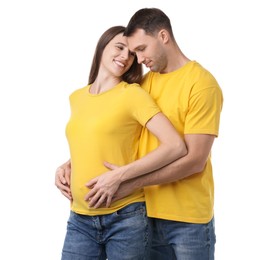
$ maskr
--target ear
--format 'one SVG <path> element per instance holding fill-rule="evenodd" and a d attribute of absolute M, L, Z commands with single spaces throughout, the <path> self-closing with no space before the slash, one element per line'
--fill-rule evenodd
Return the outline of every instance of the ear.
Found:
<path fill-rule="evenodd" d="M 158 35 L 160 40 L 164 43 L 167 43 L 169 40 L 170 39 L 169 34 L 165 29 L 161 29 L 163 30 L 160 30 Z"/>

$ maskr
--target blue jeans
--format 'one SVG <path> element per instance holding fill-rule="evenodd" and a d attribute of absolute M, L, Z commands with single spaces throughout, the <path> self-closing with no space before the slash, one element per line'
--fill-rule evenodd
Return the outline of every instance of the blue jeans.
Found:
<path fill-rule="evenodd" d="M 154 260 L 214 260 L 215 242 L 216 242 L 214 222 L 214 217 L 210 222 L 206 224 L 198 224 L 188 223 L 166 220 L 151 218 L 153 227 L 153 238 L 151 250 L 151 254 L 149 259 Z"/>
<path fill-rule="evenodd" d="M 105 259 L 112 260 L 148 260 L 151 243 L 151 228 L 150 221 L 146 215 L 145 202 L 139 202 L 137 203 L 133 203 L 121 209 L 114 213 L 106 215 L 90 216 L 77 214 L 71 211 L 67 226 L 67 231 L 62 252 L 62 260 L 101 260 Z"/>

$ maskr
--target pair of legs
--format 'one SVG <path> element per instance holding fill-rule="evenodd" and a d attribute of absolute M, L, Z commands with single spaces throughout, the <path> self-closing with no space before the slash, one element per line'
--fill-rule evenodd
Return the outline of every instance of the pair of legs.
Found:
<path fill-rule="evenodd" d="M 209 223 L 203 224 L 195 224 L 166 220 L 151 218 L 147 219 L 145 207 L 145 203 L 133 203 L 112 214 L 92 217 L 81 215 L 71 212 L 68 224 L 67 231 L 62 254 L 62 260 L 104 260 L 108 257 L 108 260 L 143 260 L 214 260 L 214 254 L 216 238 L 215 239 L 214 217 Z M 151 227 L 153 230 L 153 238 L 151 250 L 150 249 L 151 239 Z"/>
<path fill-rule="evenodd" d="M 67 231 L 62 252 L 62 260 L 120 260 L 149 260 L 149 250 L 151 243 L 151 228 L 150 221 L 146 215 L 145 202 L 139 202 L 137 203 L 133 203 L 121 209 L 114 213 L 106 215 L 90 216 L 77 214 L 71 211 L 67 227 Z"/>
<path fill-rule="evenodd" d="M 214 255 L 216 239 L 215 235 L 214 218 L 208 223 L 204 224 L 197 224 L 180 222 L 167 220 L 157 219 L 151 218 L 152 222 L 153 236 L 152 246 L 151 249 L 150 260 L 214 260 Z"/>

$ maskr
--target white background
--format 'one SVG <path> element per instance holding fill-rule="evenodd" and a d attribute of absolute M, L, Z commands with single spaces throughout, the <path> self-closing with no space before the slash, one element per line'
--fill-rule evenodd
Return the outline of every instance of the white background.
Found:
<path fill-rule="evenodd" d="M 132 14 L 141 7 L 159 7 L 170 17 L 176 39 L 183 52 L 191 59 L 196 60 L 213 73 L 222 88 L 225 100 L 221 119 L 220 134 L 213 147 L 213 158 L 216 196 L 215 205 L 216 231 L 217 235 L 216 260 L 256 259 L 255 240 L 255 201 L 256 197 L 255 178 L 255 86 L 255 45 L 255 27 L 256 21 L 253 1 L 219 0 L 212 1 L 202 0 L 179 0 L 174 1 L 160 0 L 99 1 L 72 0 L 6 0 L 0 2 L 0 156 L 0 197 L 1 201 L 0 230 L 0 259 L 59 260 L 69 211 L 69 203 L 54 185 L 55 168 L 70 157 L 65 134 L 65 126 L 69 116 L 69 107 L 68 96 L 74 90 L 86 85 L 92 57 L 99 36 L 109 27 L 115 25 L 126 25 Z"/>

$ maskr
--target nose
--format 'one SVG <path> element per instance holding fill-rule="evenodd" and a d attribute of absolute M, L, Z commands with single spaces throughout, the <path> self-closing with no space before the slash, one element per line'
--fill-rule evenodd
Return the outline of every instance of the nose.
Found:
<path fill-rule="evenodd" d="M 144 57 L 140 54 L 136 53 L 137 58 L 137 62 L 140 64 L 142 64 L 144 61 Z"/>
<path fill-rule="evenodd" d="M 129 59 L 129 56 L 130 54 L 128 50 L 124 50 L 122 53 L 122 56 L 121 54 L 122 59 L 127 60 Z"/>

